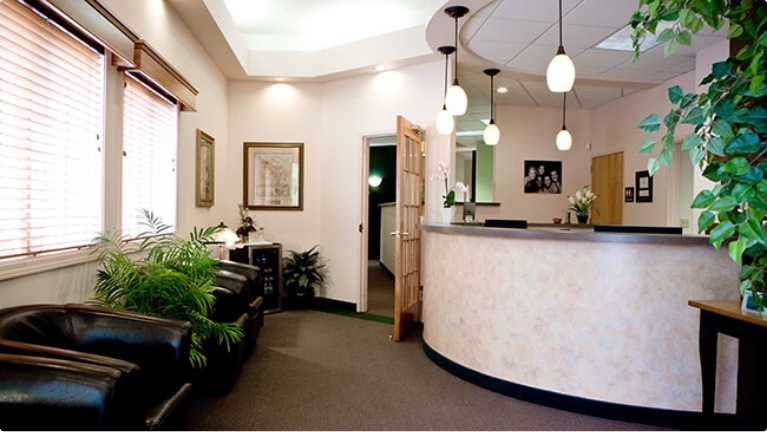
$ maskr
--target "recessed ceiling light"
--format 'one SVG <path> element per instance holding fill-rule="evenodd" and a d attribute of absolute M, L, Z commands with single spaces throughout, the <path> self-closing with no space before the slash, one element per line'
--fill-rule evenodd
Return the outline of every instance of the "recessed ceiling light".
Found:
<path fill-rule="evenodd" d="M 388 68 L 384 65 L 376 65 L 374 69 L 375 71 L 380 72 L 388 70 L 386 69 Z"/>
<path fill-rule="evenodd" d="M 499 93 L 507 93 L 509 88 L 501 86 L 503 87 L 498 87 L 496 91 Z"/>
<path fill-rule="evenodd" d="M 600 42 L 594 47 L 598 49 L 609 50 L 625 51 L 629 52 L 633 51 L 632 37 L 633 29 L 630 25 L 627 25 Z M 640 46 L 640 52 L 644 52 L 659 44 L 654 34 L 646 33 L 643 41 Z M 673 22 L 662 22 L 657 25 L 656 34 L 659 35 L 664 29 L 673 27 Z"/>
<path fill-rule="evenodd" d="M 284 77 L 274 77 L 275 81 L 279 82 L 283 82 L 287 79 Z"/>

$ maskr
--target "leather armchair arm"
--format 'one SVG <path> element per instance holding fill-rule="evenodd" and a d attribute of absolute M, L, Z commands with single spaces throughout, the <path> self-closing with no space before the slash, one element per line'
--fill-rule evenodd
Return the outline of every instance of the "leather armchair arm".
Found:
<path fill-rule="evenodd" d="M 138 430 L 144 428 L 144 410 L 140 405 L 129 403 L 132 396 L 123 391 L 124 382 L 120 371 L 110 367 L 60 359 L 10 354 L 0 354 L 0 430 Z"/>

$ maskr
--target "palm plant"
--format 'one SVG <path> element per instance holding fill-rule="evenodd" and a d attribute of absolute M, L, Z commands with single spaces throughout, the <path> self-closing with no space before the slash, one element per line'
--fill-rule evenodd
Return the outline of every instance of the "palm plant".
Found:
<path fill-rule="evenodd" d="M 189 321 L 192 327 L 192 339 L 190 361 L 194 368 L 203 368 L 208 360 L 202 350 L 204 341 L 212 337 L 228 349 L 243 338 L 242 330 L 232 322 L 216 322 L 210 319 L 215 301 L 213 294 L 214 273 L 218 266 L 205 245 L 217 231 L 219 227 L 194 228 L 189 241 L 169 233 L 171 228 L 149 210 L 142 210 L 142 225 L 148 229 L 138 237 L 142 240 L 138 243 L 125 239 L 120 231 L 100 233 L 96 238 L 98 242 L 96 249 L 101 267 L 98 271 L 94 297 L 91 303 L 163 317 Z"/>

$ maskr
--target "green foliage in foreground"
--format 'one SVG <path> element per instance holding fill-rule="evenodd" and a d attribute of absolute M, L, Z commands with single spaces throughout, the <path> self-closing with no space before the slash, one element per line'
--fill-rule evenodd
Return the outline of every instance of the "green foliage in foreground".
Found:
<path fill-rule="evenodd" d="M 190 361 L 194 368 L 204 368 L 208 361 L 202 349 L 205 340 L 212 338 L 229 349 L 243 337 L 242 330 L 233 323 L 217 323 L 209 318 L 214 307 L 213 284 L 218 266 L 205 245 L 219 228 L 194 229 L 188 241 L 169 233 L 171 228 L 148 210 L 142 210 L 142 225 L 148 229 L 139 236 L 140 242 L 124 238 L 121 232 L 103 232 L 97 238 L 98 242 L 96 250 L 101 267 L 98 272 L 93 303 L 108 307 L 118 308 L 161 317 L 190 321 L 192 328 L 192 343 Z"/>

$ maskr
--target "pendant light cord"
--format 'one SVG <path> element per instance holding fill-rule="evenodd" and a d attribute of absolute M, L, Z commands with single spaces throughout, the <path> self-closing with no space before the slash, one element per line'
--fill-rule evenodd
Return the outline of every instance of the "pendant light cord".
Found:
<path fill-rule="evenodd" d="M 454 19 L 455 24 L 454 39 L 455 46 L 454 61 L 454 72 L 453 70 L 454 76 L 454 83 L 456 84 L 458 83 L 457 76 L 458 53 L 458 18 L 457 15 Z"/>
<path fill-rule="evenodd" d="M 563 129 L 567 128 L 566 127 L 566 98 L 567 92 L 564 92 L 563 95 Z"/>
<path fill-rule="evenodd" d="M 494 121 L 494 101 L 493 103 L 494 97 L 494 87 L 493 83 L 494 81 L 494 77 L 495 76 L 491 75 L 491 84 L 490 88 L 491 104 L 491 115 L 490 122 L 493 123 Z"/>
<path fill-rule="evenodd" d="M 559 0 L 559 43 L 560 47 L 563 46 L 562 29 L 562 0 Z"/>
<path fill-rule="evenodd" d="M 448 78 L 449 58 L 449 54 L 445 53 L 445 70 L 444 91 L 444 95 L 447 95 L 448 83 Z M 445 105 L 443 101 L 443 103 L 443 108 Z"/>

